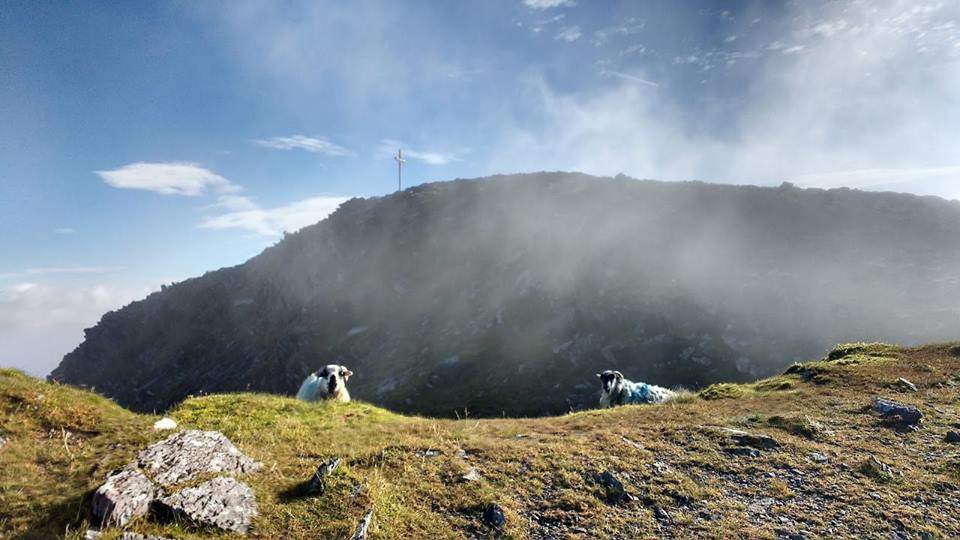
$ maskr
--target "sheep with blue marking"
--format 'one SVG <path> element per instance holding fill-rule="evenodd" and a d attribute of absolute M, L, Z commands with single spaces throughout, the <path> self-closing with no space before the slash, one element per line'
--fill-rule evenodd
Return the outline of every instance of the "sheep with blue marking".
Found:
<path fill-rule="evenodd" d="M 612 407 L 629 404 L 648 404 L 665 402 L 676 398 L 678 394 L 670 389 L 641 382 L 628 381 L 619 371 L 607 370 L 596 375 L 601 379 L 601 390 L 600 403 L 601 407 Z"/>

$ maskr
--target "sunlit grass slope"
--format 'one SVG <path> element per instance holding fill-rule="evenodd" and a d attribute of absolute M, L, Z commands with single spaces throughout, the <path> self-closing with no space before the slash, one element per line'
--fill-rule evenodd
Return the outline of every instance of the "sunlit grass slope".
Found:
<path fill-rule="evenodd" d="M 308 404 L 281 397 L 246 393 L 191 398 L 169 413 L 182 427 L 223 431 L 243 452 L 265 463 L 261 472 L 244 478 L 257 494 L 260 513 L 249 536 L 268 538 L 349 538 L 364 512 L 374 509 L 373 538 L 776 538 L 778 533 L 804 531 L 810 537 L 887 537 L 899 530 L 912 537 L 950 538 L 960 533 L 960 446 L 944 442 L 946 431 L 960 429 L 960 344 L 908 348 L 856 344 L 838 347 L 827 359 L 796 365 L 784 375 L 746 385 L 717 385 L 668 405 L 628 407 L 535 419 L 443 420 L 402 416 L 367 404 Z M 79 538 L 88 526 L 89 496 L 109 471 L 131 460 L 142 446 L 166 436 L 151 429 L 155 416 L 135 415 L 94 394 L 33 379 L 11 369 L 0 371 L 0 436 L 8 441 L 0 450 L 0 538 Z M 919 431 L 899 430 L 866 411 L 877 394 L 921 407 L 926 417 Z M 772 436 L 781 446 L 752 457 L 731 455 L 730 436 L 723 427 Z M 322 496 L 302 497 L 296 489 L 322 461 L 335 456 L 344 459 Z M 229 535 L 140 519 L 129 530 L 178 538 L 217 538 Z M 614 505 L 592 474 L 609 471 L 622 481 L 631 498 Z M 889 482 L 860 467 L 871 455 L 903 473 Z M 508 522 L 497 532 L 482 523 L 483 509 L 492 502 L 502 506 Z M 894 383 L 901 376 L 917 385 L 918 393 L 898 391 Z M 461 479 L 473 467 L 480 480 Z"/>

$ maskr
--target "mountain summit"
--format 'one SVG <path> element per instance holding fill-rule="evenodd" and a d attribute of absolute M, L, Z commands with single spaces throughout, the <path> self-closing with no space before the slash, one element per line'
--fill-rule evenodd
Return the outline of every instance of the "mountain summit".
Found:
<path fill-rule="evenodd" d="M 835 342 L 861 340 L 915 343 L 956 338 L 960 297 L 960 203 L 929 197 L 839 189 L 825 190 L 660 182 L 559 173 L 539 173 L 426 184 L 384 197 L 349 200 L 325 220 L 294 233 L 245 263 L 175 284 L 103 317 L 51 375 L 54 380 L 91 387 L 124 405 L 142 411 L 163 410 L 191 395 L 242 390 L 292 394 L 307 373 L 327 363 L 345 364 L 357 374 L 349 381 L 352 396 L 400 411 L 437 415 L 539 415 L 595 406 L 599 387 L 594 373 L 616 368 L 632 379 L 664 385 L 702 386 L 713 382 L 751 379 L 778 371 L 792 361 L 817 356 Z"/>

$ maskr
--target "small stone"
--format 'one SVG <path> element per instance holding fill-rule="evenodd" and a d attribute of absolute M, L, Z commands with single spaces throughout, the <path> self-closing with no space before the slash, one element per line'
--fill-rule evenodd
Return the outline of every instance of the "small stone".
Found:
<path fill-rule="evenodd" d="M 590 478 L 594 483 L 598 483 L 604 488 L 605 492 L 604 500 L 610 504 L 618 504 L 628 497 L 627 496 L 625 488 L 621 481 L 615 477 L 609 470 L 602 473 L 592 473 Z"/>
<path fill-rule="evenodd" d="M 948 431 L 944 438 L 944 442 L 951 443 L 960 443 L 960 433 L 953 431 Z"/>
<path fill-rule="evenodd" d="M 419 451 L 418 450 L 417 455 L 421 457 L 436 457 L 441 455 L 441 452 L 439 450 L 428 449 Z"/>
<path fill-rule="evenodd" d="M 658 520 L 662 521 L 671 522 L 672 520 L 671 516 L 666 510 L 659 506 L 655 506 L 653 510 L 654 511 L 654 515 Z"/>
<path fill-rule="evenodd" d="M 748 514 L 765 514 L 770 506 L 774 505 L 776 501 L 770 497 L 765 497 L 760 499 L 759 499 L 752 502 L 747 506 L 746 510 Z"/>
<path fill-rule="evenodd" d="M 784 529 L 776 529 L 775 531 L 779 538 L 784 538 L 790 540 L 807 540 L 807 537 L 802 534 L 794 532 Z"/>
<path fill-rule="evenodd" d="M 740 457 L 759 457 L 761 452 L 753 448 L 739 447 L 733 447 L 731 448 L 725 448 L 724 451 L 729 454 Z"/>
<path fill-rule="evenodd" d="M 918 392 L 917 387 L 913 383 L 906 379 L 901 377 L 896 380 L 896 386 L 902 390 L 912 392 Z"/>
<path fill-rule="evenodd" d="M 483 521 L 489 526 L 495 529 L 502 529 L 506 522 L 506 517 L 501 507 L 497 503 L 493 503 L 486 506 L 483 515 Z"/>
<path fill-rule="evenodd" d="M 95 491 L 92 501 L 93 522 L 101 527 L 108 526 L 125 526 L 133 519 L 147 513 L 156 492 L 153 483 L 140 471 L 133 467 L 129 467 L 108 476 L 107 481 Z"/>
<path fill-rule="evenodd" d="M 162 511 L 175 519 L 183 519 L 202 526 L 213 526 L 224 530 L 242 533 L 246 532 L 257 513 L 257 505 L 254 493 L 247 485 L 232 478 L 218 477 L 193 487 L 185 489 L 158 501 Z"/>
<path fill-rule="evenodd" d="M 340 458 L 335 457 L 321 464 L 314 473 L 303 488 L 303 493 L 309 495 L 323 493 L 325 489 L 325 479 L 338 467 L 341 462 Z"/>
<path fill-rule="evenodd" d="M 351 540 L 366 540 L 369 528 L 372 520 L 373 515 L 373 511 L 371 508 L 364 516 L 359 523 L 357 530 Z"/>
<path fill-rule="evenodd" d="M 479 481 L 480 477 L 479 473 L 475 467 L 471 467 L 467 473 L 461 476 L 461 479 L 465 481 Z"/>
<path fill-rule="evenodd" d="M 87 529 L 84 534 L 83 540 L 99 540 L 103 534 L 99 531 L 94 529 Z"/>
<path fill-rule="evenodd" d="M 621 436 L 622 441 L 626 444 L 639 450 L 642 450 L 646 448 L 641 444 L 628 438 L 625 436 Z"/>
<path fill-rule="evenodd" d="M 650 467 L 653 472 L 658 475 L 663 475 L 670 472 L 672 470 L 669 464 L 658 460 L 651 463 Z"/>
<path fill-rule="evenodd" d="M 456 456 L 462 459 L 466 459 L 468 457 L 467 452 L 463 449 L 458 449 L 456 452 Z"/>
<path fill-rule="evenodd" d="M 159 430 L 157 431 L 176 429 L 177 425 L 176 421 L 168 417 L 163 417 L 163 418 L 155 422 L 153 426 L 154 430 Z"/>
<path fill-rule="evenodd" d="M 812 452 L 808 454 L 808 455 L 811 460 L 816 463 L 821 464 L 825 464 L 829 462 L 829 458 L 821 453 L 816 452 Z"/>
<path fill-rule="evenodd" d="M 360 495 L 363 491 L 363 484 L 359 483 L 358 483 L 356 484 L 355 484 L 351 492 L 351 498 L 355 498 Z"/>
<path fill-rule="evenodd" d="M 166 537 L 162 537 L 151 535 L 144 535 L 137 533 L 129 532 L 125 532 L 120 538 L 120 540 L 173 540 Z"/>

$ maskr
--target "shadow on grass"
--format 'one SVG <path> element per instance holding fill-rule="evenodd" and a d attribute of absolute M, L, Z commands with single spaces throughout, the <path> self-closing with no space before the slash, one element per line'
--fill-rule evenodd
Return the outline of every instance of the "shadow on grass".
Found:
<path fill-rule="evenodd" d="M 86 520 L 90 516 L 92 496 L 93 492 L 89 491 L 81 494 L 66 498 L 48 508 L 46 513 L 31 523 L 27 530 L 10 536 L 9 540 L 35 540 L 55 538 L 63 538 L 66 531 L 77 531 L 85 528 L 90 523 Z"/>

